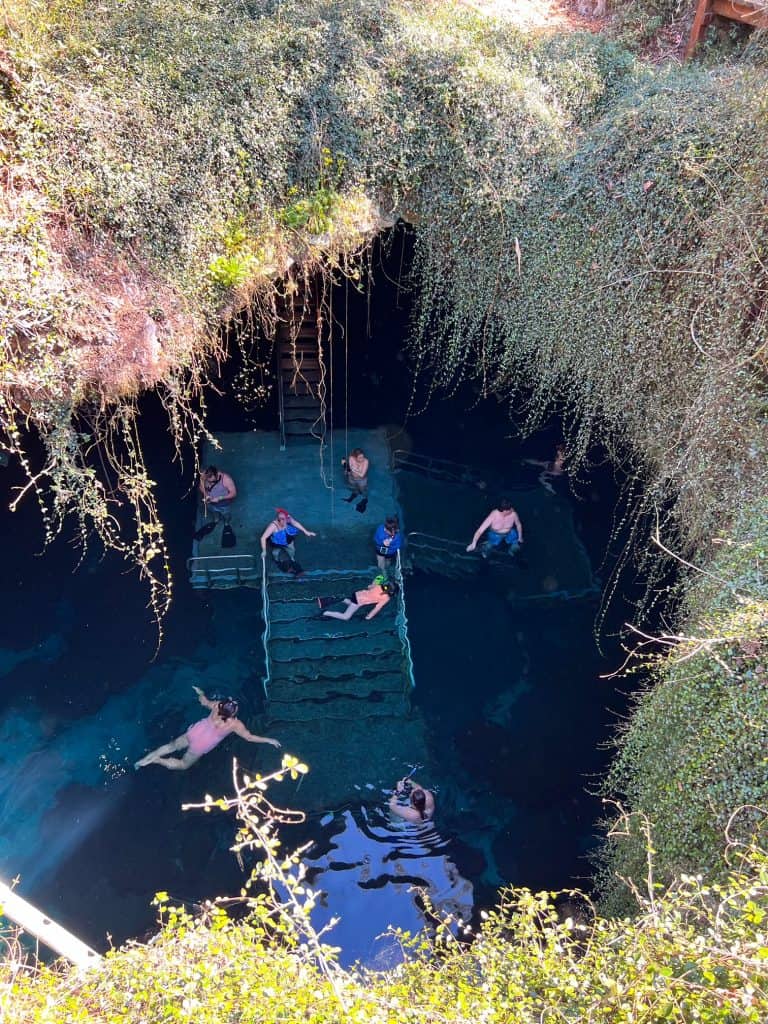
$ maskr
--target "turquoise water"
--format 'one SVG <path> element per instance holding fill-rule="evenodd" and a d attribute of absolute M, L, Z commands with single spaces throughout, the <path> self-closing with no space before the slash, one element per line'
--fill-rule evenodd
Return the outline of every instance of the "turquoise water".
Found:
<path fill-rule="evenodd" d="M 531 474 L 517 480 L 527 534 L 524 564 L 484 565 L 455 577 L 415 560 L 406 584 L 416 688 L 413 721 L 390 726 L 388 745 L 372 751 L 372 734 L 365 722 L 327 729 L 318 750 L 320 786 L 280 793 L 281 801 L 309 809 L 308 825 L 295 831 L 296 841 L 315 840 L 309 856 L 315 886 L 326 894 L 317 919 L 341 915 L 336 935 L 346 962 L 391 963 L 398 948 L 379 936 L 389 923 L 417 930 L 425 919 L 415 886 L 426 887 L 436 905 L 465 917 L 490 902 L 504 882 L 557 889 L 587 877 L 599 802 L 587 794 L 605 763 L 597 743 L 606 739 L 618 697 L 598 673 L 616 663 L 598 654 L 593 635 L 596 595 L 557 600 L 563 581 L 583 578 L 587 555 L 608 529 L 591 510 L 591 536 L 580 536 L 584 511 L 563 489 L 555 495 L 540 493 Z M 116 557 L 88 553 L 82 565 L 67 538 L 39 558 L 40 525 L 34 512 L 0 515 L 12 544 L 7 552 L 0 671 L 0 875 L 21 878 L 19 892 L 97 948 L 148 932 L 153 923 L 152 894 L 160 889 L 189 904 L 240 888 L 242 876 L 230 851 L 234 825 L 231 817 L 180 812 L 181 804 L 230 790 L 232 755 L 249 770 L 276 768 L 280 755 L 270 747 L 244 745 L 233 737 L 185 774 L 129 767 L 148 749 L 181 733 L 198 715 L 192 685 L 240 697 L 245 723 L 261 732 L 263 658 L 260 595 L 256 590 L 193 593 L 182 580 L 195 511 L 174 468 L 156 474 L 179 579 L 159 656 L 142 586 Z M 418 760 L 419 780 L 435 790 L 438 809 L 433 827 L 415 835 L 383 811 L 391 784 Z M 465 521 L 487 502 L 481 490 L 464 507 L 455 494 L 439 514 L 427 516 L 443 534 L 469 539 L 474 524 Z M 440 485 L 424 500 L 423 482 L 400 480 L 404 518 L 416 526 L 440 499 Z M 333 790 L 333 758 L 349 743 L 360 769 L 353 793 L 338 801 Z M 7 489 L 19 480 L 13 466 L 1 478 Z M 303 756 L 300 730 L 292 735 L 293 753 Z"/>

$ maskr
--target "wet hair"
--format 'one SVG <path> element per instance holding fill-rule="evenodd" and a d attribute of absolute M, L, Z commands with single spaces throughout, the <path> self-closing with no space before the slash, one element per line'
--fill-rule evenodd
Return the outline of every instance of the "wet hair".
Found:
<path fill-rule="evenodd" d="M 385 527 L 390 528 L 399 529 L 399 521 L 398 516 L 394 515 L 388 515 L 385 519 Z"/>
<path fill-rule="evenodd" d="M 396 582 L 392 581 L 386 581 L 380 583 L 381 588 L 387 595 L 391 596 L 395 596 L 399 591 L 399 586 Z"/>
<path fill-rule="evenodd" d="M 237 717 L 239 710 L 239 705 L 237 701 L 231 697 L 227 697 L 218 701 L 217 708 L 219 716 L 223 719 L 226 720 Z"/>
<path fill-rule="evenodd" d="M 350 453 L 350 456 L 359 457 L 364 455 L 363 449 L 358 447 L 353 449 Z"/>
<path fill-rule="evenodd" d="M 511 500 L 506 497 L 500 499 L 499 504 L 499 509 L 502 511 L 508 511 L 512 510 L 513 506 Z"/>
<path fill-rule="evenodd" d="M 424 790 L 418 787 L 414 787 L 410 796 L 410 802 L 414 809 L 418 811 L 421 816 L 422 820 L 425 820 L 426 794 Z"/>
<path fill-rule="evenodd" d="M 203 476 L 218 476 L 219 472 L 218 467 L 212 464 L 204 469 Z"/>

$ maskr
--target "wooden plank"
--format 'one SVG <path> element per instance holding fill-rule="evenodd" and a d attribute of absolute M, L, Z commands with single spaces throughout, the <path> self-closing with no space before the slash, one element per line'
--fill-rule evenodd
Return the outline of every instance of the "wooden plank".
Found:
<path fill-rule="evenodd" d="M 87 967 L 96 965 L 102 961 L 100 955 L 35 907 L 19 896 L 5 883 L 0 882 L 0 904 L 2 914 L 17 924 L 25 932 L 33 936 L 58 955 L 67 959 L 79 967 Z"/>
<path fill-rule="evenodd" d="M 693 55 L 703 35 L 705 29 L 711 17 L 710 8 L 710 0 L 698 0 L 697 6 L 688 43 L 685 52 L 685 60 L 690 59 Z"/>
<path fill-rule="evenodd" d="M 713 14 L 732 20 L 738 21 L 757 28 L 768 28 L 768 8 L 764 5 L 758 6 L 738 0 L 711 0 L 710 9 Z"/>

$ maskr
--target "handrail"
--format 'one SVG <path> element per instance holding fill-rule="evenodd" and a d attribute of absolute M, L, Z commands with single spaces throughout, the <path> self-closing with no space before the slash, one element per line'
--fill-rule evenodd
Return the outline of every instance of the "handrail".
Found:
<path fill-rule="evenodd" d="M 414 538 L 423 538 L 426 540 L 436 541 L 443 544 L 457 546 L 466 549 L 465 541 L 461 541 L 450 538 L 444 538 L 418 531 L 412 531 L 406 535 L 409 545 Z"/>
<path fill-rule="evenodd" d="M 250 568 L 255 569 L 254 555 L 250 554 L 225 555 L 217 554 L 218 555 L 199 556 L 199 555 L 188 558 L 186 564 L 188 571 L 192 572 L 197 563 L 210 562 L 218 562 L 221 566 L 221 571 L 234 567 L 238 560 L 245 560 Z M 207 566 L 202 566 L 208 571 L 217 571 L 216 566 Z M 239 566 L 244 569 L 247 566 Z"/>
<path fill-rule="evenodd" d="M 263 684 L 265 699 L 269 699 L 269 684 L 271 676 L 271 672 L 269 648 L 269 642 L 271 630 L 270 625 L 268 586 L 267 561 L 266 553 L 262 553 L 262 613 L 265 625 L 262 637 L 262 641 L 264 649 L 265 663 L 265 675 L 263 680 Z"/>
<path fill-rule="evenodd" d="M 434 478 L 441 478 L 451 483 L 469 484 L 484 488 L 487 484 L 482 472 L 471 466 L 450 460 L 401 449 L 392 451 L 391 467 L 393 472 L 400 469 L 421 471 Z M 513 483 L 509 482 L 502 488 L 515 493 L 533 490 L 540 486 L 539 482 L 535 484 L 518 481 Z M 502 485 L 502 481 L 496 481 L 494 488 L 497 492 Z"/>
<path fill-rule="evenodd" d="M 275 347 L 277 371 L 279 414 L 280 451 L 286 451 L 286 445 L 285 422 L 284 407 L 284 395 L 283 391 L 284 383 L 283 375 L 280 358 L 281 350 L 280 341 Z"/>
<path fill-rule="evenodd" d="M 408 622 L 405 601 L 405 590 L 400 557 L 400 553 L 398 549 L 396 565 L 396 578 L 399 585 L 398 608 L 395 620 L 398 633 L 405 657 L 411 689 L 415 689 L 415 679 L 411 648 L 408 633 Z"/>
<path fill-rule="evenodd" d="M 411 468 L 424 470 L 428 473 L 434 471 L 445 477 L 452 478 L 459 482 L 473 482 L 480 479 L 479 475 L 470 466 L 438 457 L 430 456 L 397 448 L 392 454 L 392 469 L 405 468 Z"/>

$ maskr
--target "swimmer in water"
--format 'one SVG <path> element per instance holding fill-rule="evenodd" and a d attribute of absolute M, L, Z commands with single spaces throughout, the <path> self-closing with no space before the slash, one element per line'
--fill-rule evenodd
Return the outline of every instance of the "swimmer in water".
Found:
<path fill-rule="evenodd" d="M 412 823 L 421 823 L 432 819 L 435 811 L 435 802 L 433 793 L 426 789 L 410 778 L 405 778 L 398 781 L 389 801 L 389 807 L 391 812 Z M 409 802 L 406 806 L 399 801 L 404 796 L 408 796 Z"/>
<path fill-rule="evenodd" d="M 171 770 L 185 770 L 214 748 L 232 732 L 249 742 L 258 743 L 268 743 L 278 748 L 282 745 L 277 740 L 252 734 L 238 718 L 239 704 L 231 698 L 215 701 L 209 700 L 200 688 L 193 687 L 201 704 L 210 710 L 210 715 L 190 726 L 184 734 L 146 755 L 134 764 L 136 769 L 152 764 L 159 764 Z M 183 751 L 183 756 L 170 758 L 166 755 Z"/>
<path fill-rule="evenodd" d="M 488 531 L 480 553 L 485 559 L 492 549 L 503 550 L 502 544 L 512 553 L 516 552 L 518 548 L 523 542 L 523 529 L 519 516 L 512 506 L 511 501 L 505 498 L 500 501 L 498 508 L 493 509 L 478 527 L 466 551 L 471 552 L 475 550 L 482 535 Z"/>

